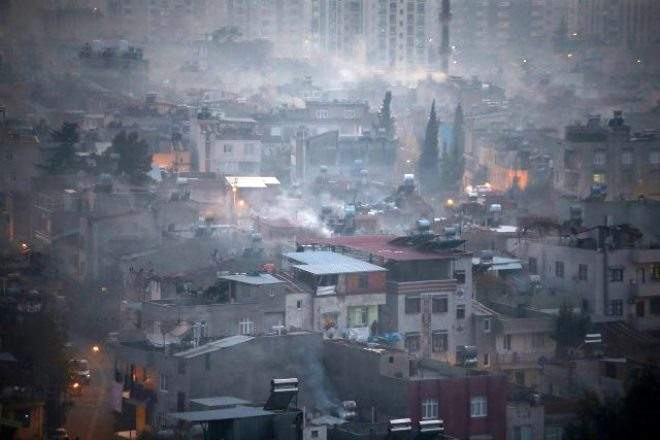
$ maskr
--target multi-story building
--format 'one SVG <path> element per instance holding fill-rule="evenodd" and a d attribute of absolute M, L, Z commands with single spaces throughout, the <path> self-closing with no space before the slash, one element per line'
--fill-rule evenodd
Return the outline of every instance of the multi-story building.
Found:
<path fill-rule="evenodd" d="M 400 1 L 380 0 L 365 2 L 364 7 L 364 34 L 366 50 L 366 61 L 382 68 L 414 69 L 427 67 L 431 63 L 439 61 L 440 32 L 439 17 L 439 10 L 441 2 L 424 0 L 412 1 Z"/>
<path fill-rule="evenodd" d="M 640 133 L 631 133 L 630 128 L 624 124 L 623 114 L 619 110 L 607 124 L 603 124 L 599 115 L 590 116 L 587 125 L 575 125 L 566 127 L 565 141 L 561 146 L 560 155 L 555 167 L 555 187 L 563 193 L 580 198 L 586 198 L 596 191 L 595 195 L 611 200 L 620 199 L 629 200 L 636 199 L 641 195 L 652 198 L 660 198 L 660 141 L 651 130 Z"/>
<path fill-rule="evenodd" d="M 257 122 L 249 118 L 232 118 L 221 116 L 215 116 L 204 110 L 192 118 L 191 125 L 191 146 L 193 153 L 192 161 L 194 168 L 201 172 L 240 176 L 260 176 L 261 158 L 261 138 L 257 131 Z"/>
<path fill-rule="evenodd" d="M 363 15 L 366 2 L 362 0 L 351 0 L 347 1 L 337 0 L 312 0 L 311 11 L 311 43 L 313 51 L 320 55 L 334 57 L 345 60 L 364 60 L 364 19 Z"/>
<path fill-rule="evenodd" d="M 660 4 L 654 1 L 642 0 L 622 0 L 614 2 L 606 0 L 569 0 L 568 17 L 568 33 L 583 40 L 603 44 L 632 47 L 641 47 L 646 46 L 654 42 L 660 34 L 660 30 L 656 24 L 660 18 Z"/>
<path fill-rule="evenodd" d="M 552 338 L 555 331 L 555 320 L 554 316 L 523 307 L 515 307 L 500 303 L 489 303 L 488 307 L 475 301 L 473 307 L 473 327 L 472 332 L 478 355 L 477 366 L 482 369 L 493 369 L 507 375 L 509 381 L 524 386 L 535 387 L 539 382 L 539 363 L 554 358 L 555 354 L 555 343 Z"/>
<path fill-rule="evenodd" d="M 0 212 L 5 211 L 5 215 L 0 215 L 0 244 L 3 240 L 26 240 L 30 238 L 29 193 L 32 179 L 38 175 L 39 170 L 36 165 L 42 160 L 40 139 L 34 135 L 31 128 L 11 127 L 6 120 L 6 109 L 0 107 L 0 205 L 3 207 Z"/>
<path fill-rule="evenodd" d="M 506 436 L 506 379 L 503 375 L 491 372 L 464 369 L 433 360 L 414 360 L 404 351 L 378 346 L 372 346 L 344 341 L 328 340 L 323 342 L 323 355 L 328 381 L 335 387 L 340 400 L 354 400 L 361 415 L 366 418 L 381 420 L 398 417 L 410 417 L 414 422 L 426 419 L 440 419 L 444 421 L 445 434 L 454 438 L 490 438 L 494 440 L 505 440 Z"/>
<path fill-rule="evenodd" d="M 382 267 L 337 253 L 326 251 L 284 253 L 284 257 L 289 260 L 291 277 L 302 290 L 287 294 L 287 327 L 300 328 L 323 332 L 326 337 L 336 337 L 357 338 L 365 341 L 369 335 L 375 336 L 380 333 L 380 309 L 386 302 L 386 270 Z"/>
<path fill-rule="evenodd" d="M 639 231 L 626 225 L 608 227 L 603 226 L 569 237 L 519 238 L 509 239 L 507 249 L 521 259 L 528 262 L 529 274 L 537 274 L 543 283 L 559 294 L 570 294 L 570 298 L 582 300 L 582 308 L 590 313 L 594 321 L 611 320 L 627 321 L 638 330 L 648 331 L 660 329 L 660 250 L 649 246 L 649 238 L 640 237 Z"/>
<path fill-rule="evenodd" d="M 309 240 L 310 244 L 338 251 L 383 267 L 387 269 L 386 304 L 381 308 L 379 326 L 383 332 L 399 332 L 403 337 L 402 345 L 410 352 L 426 359 L 436 359 L 453 363 L 456 359 L 457 347 L 468 345 L 472 307 L 472 275 L 470 254 L 457 248 L 462 244 L 461 240 L 436 240 L 433 234 L 400 237 L 385 235 L 337 237 Z"/>
<path fill-rule="evenodd" d="M 229 25 L 236 28 L 239 32 L 242 39 L 250 40 L 259 39 L 264 39 L 273 43 L 274 53 L 279 56 L 292 57 L 302 57 L 309 56 L 312 50 L 311 29 L 311 2 L 302 0 L 227 0 L 227 13 Z"/>
<path fill-rule="evenodd" d="M 174 421 L 166 416 L 170 413 L 190 410 L 191 400 L 228 395 L 254 402 L 263 402 L 267 401 L 271 379 L 281 377 L 296 377 L 307 386 L 301 388 L 298 403 L 312 407 L 317 404 L 326 386 L 321 373 L 322 339 L 321 334 L 299 331 L 280 335 L 264 336 L 236 335 L 206 343 L 193 348 L 174 345 L 159 347 L 145 341 L 119 343 L 116 353 L 116 368 L 123 376 L 124 397 L 122 407 L 122 416 L 136 423 L 129 429 L 155 433 L 165 429 L 171 429 Z M 284 355 L 287 362 L 281 362 Z"/>

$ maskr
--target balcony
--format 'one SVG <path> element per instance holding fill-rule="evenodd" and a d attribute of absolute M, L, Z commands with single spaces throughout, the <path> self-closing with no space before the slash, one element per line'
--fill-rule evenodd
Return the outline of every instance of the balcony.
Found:
<path fill-rule="evenodd" d="M 531 364 L 536 365 L 541 357 L 548 359 L 552 359 L 554 356 L 554 352 L 547 350 L 540 351 L 528 353 L 510 352 L 512 353 L 498 353 L 496 357 L 497 357 L 497 361 L 500 366 L 505 364 L 510 365 L 516 365 Z"/>
<path fill-rule="evenodd" d="M 455 291 L 457 286 L 457 279 L 446 279 L 444 280 L 429 280 L 421 281 L 399 282 L 393 282 L 391 281 L 387 283 L 387 290 L 389 293 L 400 294 L 412 294 L 428 292 L 440 292 Z"/>
<path fill-rule="evenodd" d="M 633 300 L 636 297 L 651 297 L 660 295 L 660 282 L 656 281 L 648 281 L 644 283 L 630 283 L 630 295 Z"/>

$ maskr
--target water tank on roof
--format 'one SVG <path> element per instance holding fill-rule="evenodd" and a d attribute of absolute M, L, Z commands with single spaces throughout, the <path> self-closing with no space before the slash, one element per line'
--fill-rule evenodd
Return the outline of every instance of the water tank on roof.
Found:
<path fill-rule="evenodd" d="M 320 168 L 320 173 L 323 174 L 327 174 L 328 170 L 328 166 L 324 165 L 321 165 Z"/>
<path fill-rule="evenodd" d="M 261 234 L 257 232 L 254 232 L 250 234 L 250 238 L 252 242 L 259 242 L 262 240 L 262 236 Z"/>
<path fill-rule="evenodd" d="M 457 228 L 455 227 L 445 227 L 443 230 L 443 235 L 448 238 L 455 237 L 457 236 Z"/>
<path fill-rule="evenodd" d="M 489 212 L 492 213 L 499 213 L 502 211 L 502 207 L 501 204 L 491 204 L 489 207 Z"/>
<path fill-rule="evenodd" d="M 430 220 L 426 219 L 427 218 L 417 219 L 417 229 L 421 232 L 429 231 L 431 224 Z"/>
<path fill-rule="evenodd" d="M 356 209 L 355 205 L 351 205 L 353 204 L 344 206 L 344 213 L 346 217 L 352 217 L 356 215 Z"/>

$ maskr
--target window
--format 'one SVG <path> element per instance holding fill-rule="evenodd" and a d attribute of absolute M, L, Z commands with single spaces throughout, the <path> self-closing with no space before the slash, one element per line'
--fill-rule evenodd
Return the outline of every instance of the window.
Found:
<path fill-rule="evenodd" d="M 533 257 L 529 257 L 529 261 L 528 263 L 529 269 L 529 273 L 532 274 L 538 274 L 538 272 L 537 259 Z"/>
<path fill-rule="evenodd" d="M 483 358 L 483 366 L 486 367 L 490 367 L 490 354 L 488 353 L 484 353 Z"/>
<path fill-rule="evenodd" d="M 621 163 L 624 165 L 632 165 L 633 163 L 633 155 L 632 151 L 628 150 L 626 150 L 622 152 L 621 159 Z"/>
<path fill-rule="evenodd" d="M 560 261 L 557 261 L 555 267 L 555 276 L 558 278 L 564 278 L 564 263 Z"/>
<path fill-rule="evenodd" d="M 619 316 L 623 315 L 623 300 L 610 300 L 608 306 L 607 314 L 611 316 Z"/>
<path fill-rule="evenodd" d="M 447 351 L 448 343 L 448 333 L 445 329 L 441 331 L 434 331 L 432 334 L 432 348 L 433 352 L 442 352 Z"/>
<path fill-rule="evenodd" d="M 619 282 L 623 281 L 623 268 L 617 268 L 609 268 L 609 281 L 612 282 Z"/>
<path fill-rule="evenodd" d="M 513 427 L 513 440 L 532 440 L 532 430 L 531 425 L 519 425 Z"/>
<path fill-rule="evenodd" d="M 586 281 L 588 278 L 588 266 L 585 264 L 579 264 L 578 269 L 578 279 L 581 281 Z"/>
<path fill-rule="evenodd" d="M 211 369 L 211 353 L 206 353 L 204 359 L 205 370 L 208 371 L 212 370 Z"/>
<path fill-rule="evenodd" d="M 656 315 L 660 314 L 660 297 L 653 297 L 651 298 L 650 299 L 650 314 L 652 314 Z"/>
<path fill-rule="evenodd" d="M 660 164 L 660 150 L 652 150 L 649 155 L 649 162 L 652 164 Z"/>
<path fill-rule="evenodd" d="M 457 284 L 465 284 L 466 274 L 465 270 L 456 270 L 453 275 L 455 280 L 457 280 Z"/>
<path fill-rule="evenodd" d="M 596 151 L 595 153 L 594 151 L 593 161 L 594 165 L 605 165 L 606 161 L 606 153 L 603 151 Z"/>
<path fill-rule="evenodd" d="M 254 330 L 254 322 L 248 318 L 242 318 L 239 322 L 239 334 L 244 335 L 249 335 L 253 334 Z"/>
<path fill-rule="evenodd" d="M 185 411 L 185 393 L 181 392 L 177 392 L 177 412 L 181 412 Z"/>
<path fill-rule="evenodd" d="M 641 301 L 635 303 L 635 313 L 636 317 L 640 317 L 640 318 L 645 316 L 645 302 Z"/>
<path fill-rule="evenodd" d="M 514 381 L 517 385 L 524 386 L 525 384 L 525 375 L 524 371 L 516 371 L 514 375 Z"/>
<path fill-rule="evenodd" d="M 165 429 L 167 426 L 167 413 L 163 412 L 159 412 L 158 415 L 158 422 L 159 426 L 161 429 Z"/>
<path fill-rule="evenodd" d="M 368 320 L 368 307 L 355 307 L 353 310 L 354 325 L 362 327 L 369 325 Z"/>
<path fill-rule="evenodd" d="M 465 317 L 465 305 L 457 305 L 456 308 L 456 318 L 459 319 L 464 319 Z"/>
<path fill-rule="evenodd" d="M 159 386 L 161 392 L 167 392 L 168 390 L 168 376 L 164 374 L 161 373 L 160 376 Z"/>
<path fill-rule="evenodd" d="M 178 362 L 178 374 L 185 374 L 186 372 L 186 364 L 184 359 L 179 359 Z"/>
<path fill-rule="evenodd" d="M 544 348 L 545 344 L 545 335 L 542 333 L 534 333 L 532 336 L 532 347 L 537 349 Z"/>
<path fill-rule="evenodd" d="M 244 155 L 253 155 L 255 154 L 254 145 L 252 144 L 245 144 L 244 147 Z"/>
<path fill-rule="evenodd" d="M 345 109 L 347 110 L 344 110 L 344 118 L 348 119 L 352 119 L 355 118 L 355 114 L 354 110 L 349 109 Z"/>
<path fill-rule="evenodd" d="M 319 109 L 316 111 L 316 115 L 318 119 L 324 119 L 328 118 L 328 110 L 326 109 Z"/>
<path fill-rule="evenodd" d="M 503 342 L 503 348 L 506 350 L 511 350 L 511 335 L 504 335 Z"/>
<path fill-rule="evenodd" d="M 297 300 L 296 305 L 296 310 L 302 310 L 303 304 L 303 300 Z"/>
<path fill-rule="evenodd" d="M 616 364 L 612 362 L 606 362 L 605 365 L 605 376 L 609 378 L 615 378 L 617 377 L 616 370 Z"/>
<path fill-rule="evenodd" d="M 426 399 L 422 401 L 422 419 L 437 419 L 438 415 L 438 399 Z"/>
<path fill-rule="evenodd" d="M 311 438 L 319 438 L 319 430 L 318 430 L 314 429 L 316 430 L 311 430 Z"/>
<path fill-rule="evenodd" d="M 409 314 L 416 313 L 420 313 L 421 309 L 421 298 L 418 296 L 407 296 L 405 299 L 405 313 Z"/>
<path fill-rule="evenodd" d="M 593 183 L 596 184 L 600 184 L 605 183 L 605 174 L 601 173 L 594 173 L 593 176 Z"/>
<path fill-rule="evenodd" d="M 432 299 L 432 313 L 446 313 L 448 310 L 448 298 L 445 294 L 441 296 L 433 296 Z"/>
<path fill-rule="evenodd" d="M 223 146 L 223 150 L 225 154 L 232 154 L 233 150 L 233 146 L 230 144 L 224 144 Z"/>
<path fill-rule="evenodd" d="M 369 278 L 367 274 L 360 274 L 358 278 L 358 287 L 361 289 L 367 289 L 369 285 Z"/>
<path fill-rule="evenodd" d="M 656 281 L 660 281 L 660 265 L 653 265 L 651 269 L 651 280 Z"/>
<path fill-rule="evenodd" d="M 7 151 L 6 154 L 6 161 L 13 161 L 14 158 L 13 151 Z"/>
<path fill-rule="evenodd" d="M 419 351 L 420 347 L 420 337 L 419 333 L 406 333 L 405 340 L 405 346 L 408 351 Z"/>
<path fill-rule="evenodd" d="M 470 400 L 471 417 L 475 418 L 476 417 L 487 417 L 487 400 L 486 396 L 473 396 Z"/>
<path fill-rule="evenodd" d="M 484 318 L 483 323 L 483 330 L 485 333 L 489 333 L 491 330 L 491 319 L 489 318 Z"/>

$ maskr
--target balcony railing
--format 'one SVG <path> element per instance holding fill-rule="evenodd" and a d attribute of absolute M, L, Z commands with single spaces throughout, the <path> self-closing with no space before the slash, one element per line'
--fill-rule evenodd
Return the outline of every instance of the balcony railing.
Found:
<path fill-rule="evenodd" d="M 455 291 L 457 286 L 457 279 L 445 279 L 443 280 L 431 280 L 419 281 L 399 282 L 389 281 L 387 288 L 388 292 L 399 294 L 410 294 L 428 292 L 438 292 Z"/>
<path fill-rule="evenodd" d="M 550 359 L 554 357 L 554 352 L 547 350 L 543 351 L 540 351 L 528 353 L 513 352 L 509 353 L 497 353 L 497 360 L 499 364 L 537 364 L 539 359 L 543 357 L 547 359 Z"/>

